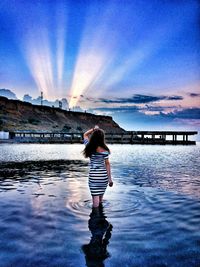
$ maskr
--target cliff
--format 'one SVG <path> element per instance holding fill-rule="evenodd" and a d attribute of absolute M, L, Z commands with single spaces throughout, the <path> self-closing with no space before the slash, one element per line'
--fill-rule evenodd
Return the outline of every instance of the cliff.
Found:
<path fill-rule="evenodd" d="M 125 131 L 109 116 L 96 115 L 89 113 L 77 112 L 62 110 L 62 109 L 45 106 L 34 105 L 30 103 L 17 100 L 11 100 L 5 97 L 0 97 L 0 130 L 7 131 L 36 131 L 65 132 L 83 132 L 94 126 L 96 124 L 107 132 L 114 133 L 121 133 Z"/>

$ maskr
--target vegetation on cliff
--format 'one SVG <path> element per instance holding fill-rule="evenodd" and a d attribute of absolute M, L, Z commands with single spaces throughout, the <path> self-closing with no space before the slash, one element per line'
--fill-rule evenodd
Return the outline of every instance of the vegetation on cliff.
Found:
<path fill-rule="evenodd" d="M 97 124 L 103 129 L 107 132 L 114 133 L 120 133 L 124 131 L 110 116 L 96 115 L 90 113 L 82 112 L 78 112 L 63 110 L 59 108 L 55 108 L 47 106 L 34 105 L 30 103 L 17 100 L 10 100 L 5 97 L 0 97 L 0 130 L 9 131 L 41 131 L 48 132 L 46 131 L 55 132 L 83 132 Z"/>

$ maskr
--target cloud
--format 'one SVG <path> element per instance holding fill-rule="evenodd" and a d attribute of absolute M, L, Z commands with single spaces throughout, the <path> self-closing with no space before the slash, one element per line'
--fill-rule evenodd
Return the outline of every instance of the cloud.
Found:
<path fill-rule="evenodd" d="M 165 99 L 169 100 L 183 100 L 183 97 L 181 96 L 170 96 Z"/>
<path fill-rule="evenodd" d="M 43 99 L 43 105 L 53 107 L 51 106 L 58 107 L 59 107 L 59 102 L 63 103 L 62 104 L 62 109 L 68 109 L 69 107 L 68 102 L 66 98 L 62 98 L 61 100 L 57 99 L 54 101 L 50 101 L 46 99 Z M 35 99 L 31 98 L 33 97 L 27 94 L 25 94 L 23 98 L 23 101 L 31 103 L 35 105 L 41 105 L 41 96 L 39 96 Z"/>
<path fill-rule="evenodd" d="M 114 100 L 110 99 L 100 98 L 97 100 L 93 102 L 113 103 L 139 103 L 137 104 L 142 103 L 146 103 L 158 101 L 163 99 L 163 97 L 150 96 L 144 95 L 134 95 L 133 97 L 129 98 L 122 98 L 112 99 Z"/>
<path fill-rule="evenodd" d="M 190 108 L 192 109 L 184 108 L 181 110 L 176 110 L 173 112 L 165 113 L 168 108 L 178 108 L 173 106 L 152 106 L 146 105 L 142 107 L 136 106 L 132 106 L 108 107 L 94 108 L 87 111 L 97 114 L 106 115 L 112 116 L 115 121 L 123 128 L 127 130 L 172 130 L 179 131 L 177 130 L 190 131 L 196 131 L 200 132 L 200 108 Z M 150 112 L 148 114 L 148 110 L 152 111 L 159 111 L 154 114 Z"/>
<path fill-rule="evenodd" d="M 187 94 L 191 97 L 199 97 L 200 95 L 200 93 L 189 93 Z"/>
<path fill-rule="evenodd" d="M 103 112 L 114 112 L 112 113 L 117 112 L 138 112 L 140 108 L 137 106 L 122 106 L 118 107 L 106 107 L 92 108 L 88 109 L 88 112 L 94 112 L 98 111 Z"/>
<path fill-rule="evenodd" d="M 177 106 L 157 106 L 149 105 L 145 104 L 145 107 L 141 107 L 140 109 L 142 110 L 155 111 L 166 111 L 168 109 L 177 109 Z"/>
<path fill-rule="evenodd" d="M 117 98 L 113 99 L 99 98 L 85 98 L 89 101 L 91 101 L 95 103 L 99 103 L 116 104 L 124 104 L 129 103 L 142 104 L 146 103 L 157 102 L 163 100 L 181 100 L 184 98 L 181 96 L 175 96 L 177 95 L 169 96 L 164 96 L 162 95 L 158 96 L 146 95 L 136 94 L 131 97 L 127 98 Z"/>
<path fill-rule="evenodd" d="M 8 98 L 9 99 L 18 99 L 15 93 L 14 94 L 11 90 L 3 88 L 1 89 L 0 90 L 0 96 L 3 96 Z"/>
<path fill-rule="evenodd" d="M 163 114 L 162 112 L 163 117 L 164 116 L 175 118 L 188 119 L 199 119 L 200 121 L 200 108 L 187 108 L 180 111 L 177 111 L 171 112 L 167 114 Z"/>
<path fill-rule="evenodd" d="M 181 110 L 177 110 L 177 109 L 172 112 L 167 113 L 163 113 L 168 109 L 174 108 L 178 108 L 175 106 L 153 106 L 145 105 L 145 107 L 134 106 L 130 106 L 110 107 L 106 107 L 92 108 L 87 111 L 92 112 L 98 112 L 96 111 L 105 112 L 109 112 L 113 113 L 113 114 L 117 112 L 124 113 L 140 113 L 146 115 L 144 116 L 153 117 L 151 116 L 162 118 L 168 118 L 173 119 L 177 118 L 182 119 L 199 119 L 200 121 L 200 108 L 184 108 Z M 159 113 L 157 114 L 145 114 L 144 111 L 159 111 Z"/>
<path fill-rule="evenodd" d="M 102 107 L 92 108 L 88 109 L 88 112 L 96 113 L 100 112 L 101 113 L 109 114 L 122 113 L 133 114 L 139 113 L 142 115 L 151 114 L 147 112 L 156 112 L 157 114 L 161 114 L 161 115 L 166 113 L 167 110 L 172 109 L 177 109 L 177 106 L 156 106 L 148 105 L 146 104 L 145 106 L 141 106 L 131 105 L 115 107 Z M 165 113 L 161 113 L 164 112 L 166 112 Z M 153 113 L 151 113 L 152 116 Z"/>

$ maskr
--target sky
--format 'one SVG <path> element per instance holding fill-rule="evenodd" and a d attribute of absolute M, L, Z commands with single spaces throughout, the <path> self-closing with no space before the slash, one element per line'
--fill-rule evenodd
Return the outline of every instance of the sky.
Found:
<path fill-rule="evenodd" d="M 197 0 L 118 0 L 112 1 L 78 0 L 74 1 L 36 0 L 1 0 L 0 5 L 0 88 L 7 88 L 16 94 L 19 99 L 23 99 L 25 93 L 35 98 L 43 92 L 45 99 L 52 100 L 66 98 L 71 108 L 77 106 L 92 113 L 109 115 L 122 127 L 127 130 L 193 130 L 200 131 L 200 85 L 199 64 L 200 48 L 199 13 L 200 7 Z"/>

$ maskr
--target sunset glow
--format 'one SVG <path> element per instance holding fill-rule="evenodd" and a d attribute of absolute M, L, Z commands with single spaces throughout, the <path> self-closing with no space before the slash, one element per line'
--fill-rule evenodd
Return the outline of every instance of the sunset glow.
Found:
<path fill-rule="evenodd" d="M 160 127 L 159 120 L 167 124 L 171 119 L 170 126 L 176 128 L 177 120 L 189 119 L 194 120 L 199 118 L 200 93 L 198 67 L 199 50 L 197 17 L 198 17 L 197 1 L 186 1 L 179 3 L 169 1 L 157 3 L 156 1 L 141 2 L 129 1 L 120 4 L 112 1 L 102 3 L 90 1 L 86 4 L 81 2 L 60 1 L 46 2 L 38 1 L 36 5 L 34 1 L 29 1 L 25 3 L 11 1 L 5 1 L 0 10 L 2 28 L 1 32 L 0 53 L 2 64 L 0 68 L 0 88 L 7 88 L 15 92 L 18 97 L 23 99 L 23 95 L 27 94 L 36 99 L 42 91 L 45 99 L 52 100 L 66 98 L 71 109 L 75 107 L 98 114 L 109 114 L 119 123 L 131 128 L 136 125 L 140 129 L 148 127 L 146 121 L 150 122 L 149 127 Z M 192 125 L 186 122 L 188 128 Z M 162 115 L 166 113 L 165 120 Z M 176 112 L 183 112 L 182 115 Z"/>

